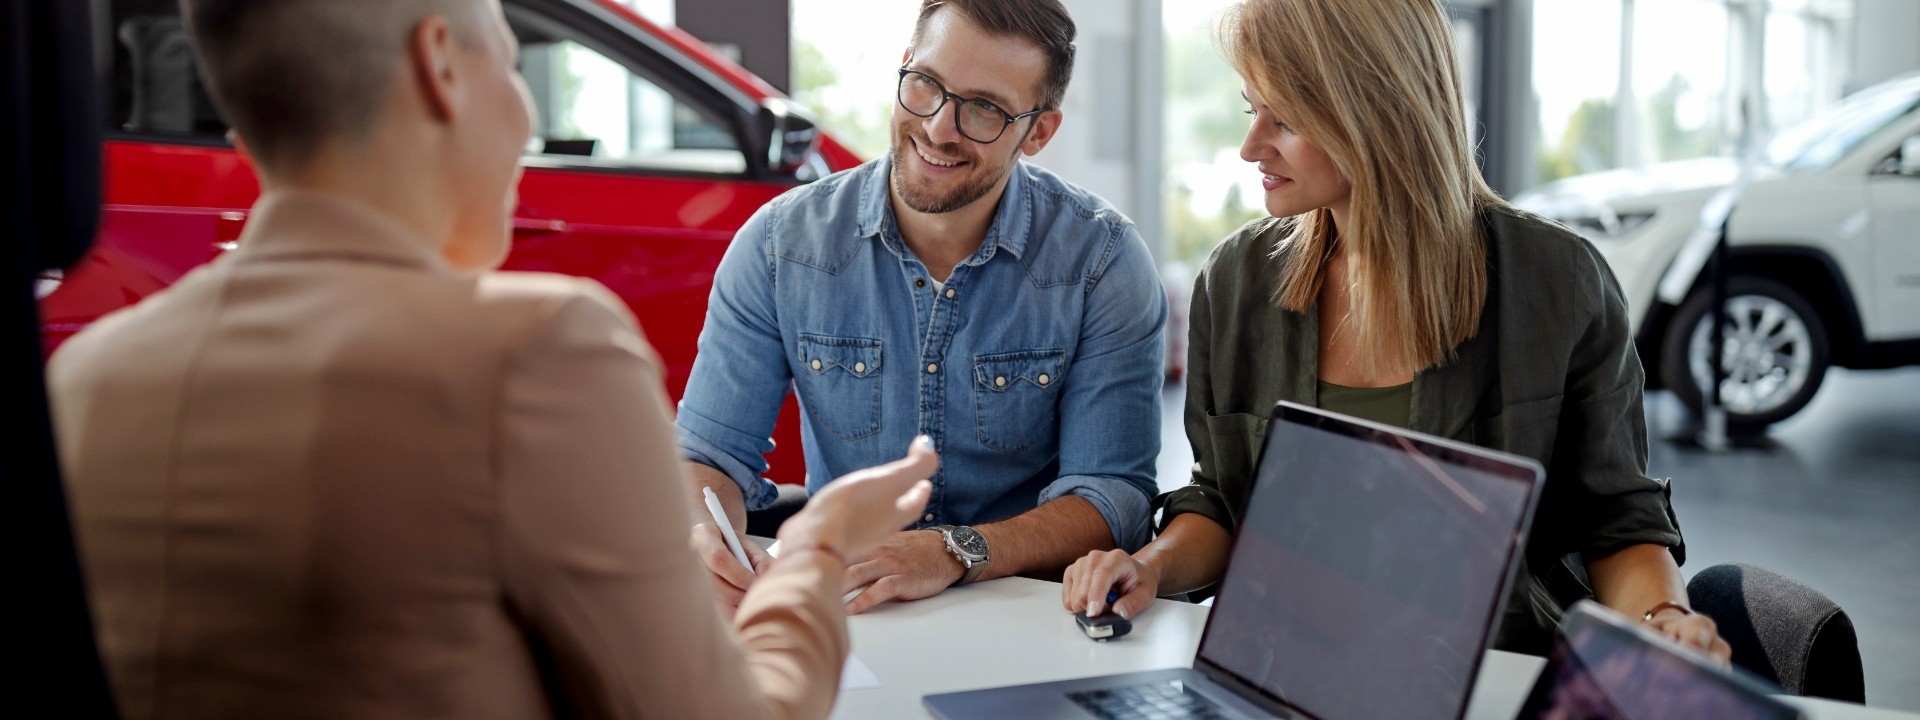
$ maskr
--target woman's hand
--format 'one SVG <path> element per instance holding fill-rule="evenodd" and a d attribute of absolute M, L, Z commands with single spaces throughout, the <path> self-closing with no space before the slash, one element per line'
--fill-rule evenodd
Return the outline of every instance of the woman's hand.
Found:
<path fill-rule="evenodd" d="M 1731 648 L 1718 633 L 1716 622 L 1703 614 L 1686 612 L 1674 607 L 1664 607 L 1644 622 L 1663 636 L 1681 645 L 1705 654 L 1723 667 L 1730 666 Z"/>
<path fill-rule="evenodd" d="M 889 464 L 857 471 L 838 478 L 810 497 L 803 509 L 785 522 L 778 534 L 784 552 L 797 552 L 809 548 L 825 548 L 837 554 L 844 560 L 864 555 L 919 516 L 930 498 L 931 486 L 927 479 L 938 470 L 940 462 L 930 440 L 923 436 L 916 439 L 905 458 Z"/>
<path fill-rule="evenodd" d="M 1159 571 L 1122 550 L 1094 551 L 1076 561 L 1064 571 L 1062 603 L 1069 612 L 1084 613 L 1089 617 L 1101 614 L 1108 609 L 1108 593 L 1112 591 L 1121 593 L 1112 603 L 1112 611 L 1130 620 L 1148 608 L 1155 600 L 1160 581 Z"/>

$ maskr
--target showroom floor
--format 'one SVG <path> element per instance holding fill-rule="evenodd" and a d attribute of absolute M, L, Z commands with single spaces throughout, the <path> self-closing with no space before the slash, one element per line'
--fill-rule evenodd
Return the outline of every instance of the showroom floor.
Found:
<path fill-rule="evenodd" d="M 1846 609 L 1859 630 L 1869 705 L 1920 712 L 1920 367 L 1899 370 L 1862 372 L 1835 370 L 1808 409 L 1775 427 L 1757 447 L 1713 455 L 1666 439 L 1689 432 L 1686 412 L 1668 393 L 1650 393 L 1650 474 L 1675 478 L 1674 503 L 1689 545 L 1688 574 L 1721 562 L 1758 564 L 1815 586 Z M 1185 388 L 1174 384 L 1163 397 L 1163 447 L 1159 467 L 1163 490 L 1185 483 L 1192 456 L 1179 420 Z"/>

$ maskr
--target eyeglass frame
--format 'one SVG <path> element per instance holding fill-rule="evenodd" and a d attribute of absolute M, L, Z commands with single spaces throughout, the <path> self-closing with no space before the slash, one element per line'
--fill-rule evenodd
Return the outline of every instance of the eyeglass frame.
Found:
<path fill-rule="evenodd" d="M 958 100 L 964 103 L 981 102 L 999 112 L 1005 121 L 993 139 L 981 140 L 966 133 L 960 122 L 960 114 L 957 110 L 952 116 L 956 132 L 970 141 L 988 146 L 1004 136 L 1006 128 L 1020 121 L 1046 112 L 1047 108 L 1039 108 L 1017 115 L 1011 114 L 990 99 L 984 98 L 971 98 L 951 92 L 937 78 L 904 65 L 898 69 L 898 78 L 896 86 L 896 103 L 914 117 L 929 118 L 937 116 L 950 100 Z M 909 74 L 918 75 L 931 82 L 940 94 L 940 103 L 928 114 L 922 115 L 908 106 L 902 98 L 905 80 Z"/>

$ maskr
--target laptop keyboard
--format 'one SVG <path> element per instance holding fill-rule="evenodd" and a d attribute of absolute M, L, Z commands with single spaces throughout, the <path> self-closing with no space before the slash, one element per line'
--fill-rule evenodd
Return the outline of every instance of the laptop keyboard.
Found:
<path fill-rule="evenodd" d="M 1068 693 L 1068 698 L 1087 711 L 1104 720 L 1226 720 L 1212 701 L 1187 688 L 1181 681 L 1175 680 L 1160 683 Z"/>

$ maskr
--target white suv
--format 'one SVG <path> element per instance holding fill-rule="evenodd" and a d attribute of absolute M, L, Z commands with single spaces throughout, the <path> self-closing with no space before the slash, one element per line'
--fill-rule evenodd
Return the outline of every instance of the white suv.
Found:
<path fill-rule="evenodd" d="M 1920 72 L 1863 90 L 1772 141 L 1744 193 L 1737 196 L 1728 225 L 1730 266 L 1724 335 L 1722 397 L 1732 426 L 1754 430 L 1792 415 L 1811 401 L 1829 366 L 1868 369 L 1920 364 Z M 1709 284 L 1703 272 L 1715 232 L 1701 231 L 1703 212 L 1712 202 L 1729 200 L 1739 170 L 1732 159 L 1708 159 L 1567 178 L 1516 198 L 1517 205 L 1560 221 L 1592 240 L 1612 267 L 1625 292 L 1650 388 L 1668 387 L 1697 412 L 1709 377 Z"/>

